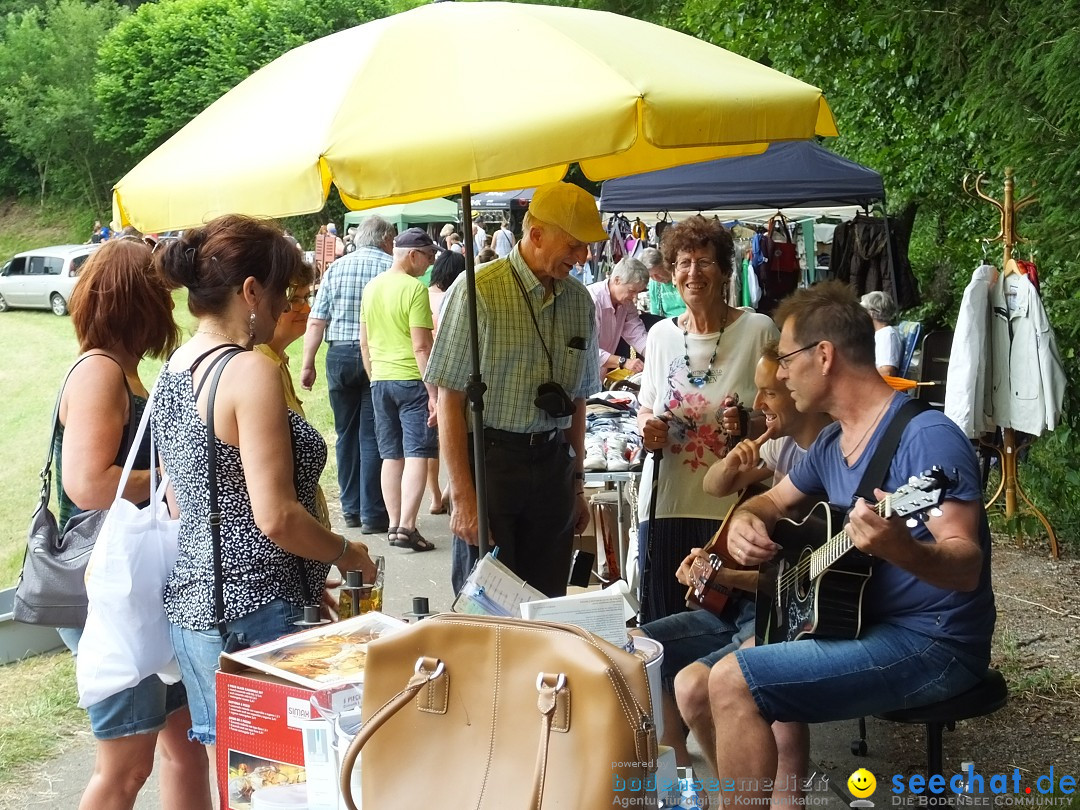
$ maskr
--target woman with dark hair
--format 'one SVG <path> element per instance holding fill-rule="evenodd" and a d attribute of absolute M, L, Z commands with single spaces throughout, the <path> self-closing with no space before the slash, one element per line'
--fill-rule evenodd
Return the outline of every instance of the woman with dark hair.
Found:
<path fill-rule="evenodd" d="M 139 239 L 109 240 L 85 262 L 70 302 L 71 318 L 81 353 L 61 396 L 55 453 L 60 526 L 81 511 L 110 507 L 149 394 L 137 371 L 143 357 L 166 357 L 180 341 L 169 292 L 152 271 L 150 247 Z M 80 808 L 130 809 L 154 766 L 155 748 L 161 753 L 160 787 L 162 808 L 211 808 L 206 752 L 186 738 L 190 720 L 183 684 L 166 685 L 155 675 L 88 708 L 92 731 L 98 741 L 94 771 L 80 801 Z M 150 499 L 150 446 L 147 432 L 122 495 L 136 504 Z M 59 631 L 66 644 L 77 650 L 81 629 L 66 628 Z"/>
<path fill-rule="evenodd" d="M 429 299 L 434 327 L 433 334 L 437 333 L 443 300 L 452 283 L 466 269 L 466 259 L 463 254 L 453 251 L 443 251 L 437 256 L 432 270 L 429 291 Z M 428 459 L 426 488 L 431 501 L 430 514 L 442 514 L 447 512 L 446 501 L 449 497 L 443 492 L 439 478 L 440 473 L 439 458 Z"/>
<path fill-rule="evenodd" d="M 755 398 L 754 370 L 765 344 L 779 336 L 770 317 L 730 307 L 726 302 L 733 268 L 733 239 L 718 221 L 695 216 L 665 230 L 661 246 L 664 259 L 673 271 L 675 285 L 687 309 L 682 315 L 660 321 L 649 331 L 640 393 L 638 421 L 647 451 L 663 450 L 653 522 L 648 519 L 655 457 L 650 453 L 643 468 L 639 498 L 639 566 L 641 574 L 641 612 L 642 624 L 683 610 L 685 589 L 674 577 L 679 565 L 693 547 L 703 547 L 717 529 L 734 498 L 718 499 L 704 495 L 703 482 L 709 467 L 727 454 L 729 436 L 723 427 L 723 406 L 734 397 L 748 406 Z"/>
<path fill-rule="evenodd" d="M 318 431 L 286 406 L 279 368 L 261 352 L 243 351 L 218 366 L 229 348 L 248 349 L 271 340 L 280 317 L 288 308 L 291 291 L 311 284 L 312 272 L 275 224 L 243 216 L 225 216 L 185 232 L 181 238 L 155 254 L 159 271 L 169 284 L 187 287 L 189 308 L 199 321 L 194 335 L 177 350 L 161 372 L 152 421 L 163 465 L 168 473 L 180 517 L 179 556 L 164 593 L 165 610 L 172 625 L 172 639 L 191 705 L 192 737 L 210 747 L 215 743 L 216 710 L 215 675 L 219 653 L 228 645 L 256 645 L 295 631 L 303 606 L 321 601 L 330 564 L 362 571 L 366 581 L 373 581 L 376 570 L 364 544 L 333 533 L 316 519 L 316 487 L 326 459 L 326 445 Z M 210 378 L 216 366 L 222 370 L 214 401 L 215 481 L 209 480 L 206 418 Z M 221 509 L 219 529 L 221 583 L 217 582 L 207 492 L 215 484 Z M 223 621 L 219 625 L 215 600 L 218 586 L 223 598 Z"/>

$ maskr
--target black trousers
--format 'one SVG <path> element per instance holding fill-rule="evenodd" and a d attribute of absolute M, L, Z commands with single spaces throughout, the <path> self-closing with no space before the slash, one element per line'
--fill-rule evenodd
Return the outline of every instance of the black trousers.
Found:
<path fill-rule="evenodd" d="M 488 516 L 493 545 L 498 545 L 497 559 L 531 585 L 551 597 L 566 595 L 573 545 L 575 485 L 574 473 L 576 465 L 561 431 L 553 441 L 537 446 L 517 446 L 497 441 L 485 441 L 488 494 Z M 460 590 L 478 557 L 478 549 L 455 536 L 452 558 L 452 583 L 456 594 Z M 470 443 L 470 460 L 474 461 Z"/>

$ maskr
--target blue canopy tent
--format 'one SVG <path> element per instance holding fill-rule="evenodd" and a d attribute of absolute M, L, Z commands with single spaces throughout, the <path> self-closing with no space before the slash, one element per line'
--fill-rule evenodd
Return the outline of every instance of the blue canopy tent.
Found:
<path fill-rule="evenodd" d="M 877 172 L 840 156 L 811 141 L 775 142 L 762 154 L 692 164 L 605 181 L 601 186 L 600 209 L 606 212 L 659 211 L 704 211 L 721 208 L 785 208 L 813 203 L 820 206 L 859 205 L 867 207 L 875 201 L 883 201 L 885 196 L 882 178 Z"/>

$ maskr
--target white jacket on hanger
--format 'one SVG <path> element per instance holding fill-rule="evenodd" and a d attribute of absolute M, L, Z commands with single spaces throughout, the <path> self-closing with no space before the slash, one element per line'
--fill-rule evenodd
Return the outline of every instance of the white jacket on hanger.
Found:
<path fill-rule="evenodd" d="M 991 320 L 990 342 L 992 361 L 992 417 L 994 424 L 1036 436 L 1055 428 L 1060 416 L 1064 393 L 1065 377 L 1053 331 L 1038 293 L 1027 277 L 1018 272 L 1007 275 L 1002 274 L 990 290 Z"/>
<path fill-rule="evenodd" d="M 996 267 L 984 263 L 976 269 L 963 294 L 955 328 L 948 366 L 944 404 L 944 413 L 958 425 L 968 438 L 975 438 L 994 429 L 989 381 L 990 359 L 989 333 L 990 329 L 990 290 L 997 278 Z"/>

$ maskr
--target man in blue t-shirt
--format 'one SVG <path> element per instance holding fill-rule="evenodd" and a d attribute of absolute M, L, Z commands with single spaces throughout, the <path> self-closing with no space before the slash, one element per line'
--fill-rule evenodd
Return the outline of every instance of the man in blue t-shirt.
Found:
<path fill-rule="evenodd" d="M 947 491 L 939 513 L 911 530 L 901 517 L 883 518 L 866 501 L 858 500 L 849 513 L 846 531 L 856 549 L 872 556 L 872 574 L 865 589 L 861 632 L 857 639 L 809 638 L 742 649 L 722 660 L 710 671 L 709 692 L 717 735 L 717 763 L 720 780 L 733 779 L 740 786 L 761 786 L 776 773 L 776 746 L 769 724 L 775 721 L 820 722 L 852 718 L 944 700 L 979 683 L 988 665 L 995 613 L 990 577 L 990 533 L 982 501 L 979 470 L 971 445 L 959 429 L 940 412 L 926 411 L 915 416 L 905 430 L 877 495 L 880 499 L 936 465 L 957 480 Z M 780 518 L 802 519 L 818 499 L 848 507 L 892 416 L 908 398 L 895 392 L 875 370 L 873 323 L 848 286 L 836 281 L 796 291 L 781 304 L 775 319 L 782 326 L 778 378 L 785 381 L 800 412 L 825 411 L 835 418 L 784 480 L 731 516 L 728 553 L 747 566 L 772 560 L 780 548 L 769 537 Z M 764 797 L 764 790 L 750 791 L 745 796 Z"/>

